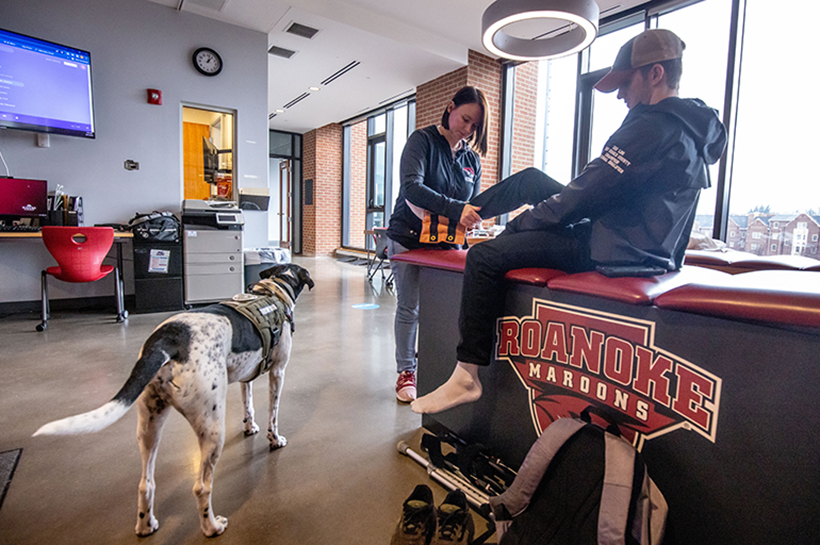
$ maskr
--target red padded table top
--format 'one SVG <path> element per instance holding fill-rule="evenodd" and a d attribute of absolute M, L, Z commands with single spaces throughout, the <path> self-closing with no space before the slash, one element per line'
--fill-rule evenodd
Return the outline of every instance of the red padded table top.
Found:
<path fill-rule="evenodd" d="M 759 270 L 820 270 L 820 261 L 808 257 L 797 255 L 784 255 L 758 256 L 751 253 L 732 250 L 723 251 L 687 250 L 685 260 L 685 265 L 696 265 L 710 267 L 726 267 L 734 269 Z"/>
<path fill-rule="evenodd" d="M 655 299 L 655 305 L 661 308 L 671 309 L 728 318 L 820 328 L 820 273 L 807 271 L 755 271 L 732 276 L 728 282 L 720 284 L 695 282 L 666 292 Z"/>
<path fill-rule="evenodd" d="M 566 272 L 555 269 L 539 268 L 523 268 L 510 271 L 506 274 L 505 278 L 509 281 L 528 284 L 541 287 L 546 287 L 549 281 L 560 276 L 566 276 Z"/>
<path fill-rule="evenodd" d="M 730 266 L 736 260 L 755 255 L 730 249 L 726 251 L 714 250 L 686 250 L 684 264 L 687 265 L 713 266 Z"/>
<path fill-rule="evenodd" d="M 682 270 L 652 277 L 627 277 L 609 278 L 597 272 L 586 272 L 557 277 L 548 281 L 547 287 L 552 290 L 565 291 L 607 298 L 634 305 L 649 305 L 661 294 L 688 283 L 700 281 L 705 283 L 726 281 L 731 275 L 716 270 L 700 267 L 684 266 Z"/>
<path fill-rule="evenodd" d="M 786 255 L 756 256 L 752 255 L 737 259 L 731 265 L 735 267 L 750 269 L 758 271 L 767 270 L 803 270 L 813 266 L 820 264 L 817 260 L 808 257 L 797 255 Z"/>
<path fill-rule="evenodd" d="M 414 265 L 459 272 L 463 272 L 466 260 L 467 250 L 450 250 L 417 249 L 393 255 L 393 260 L 409 263 Z M 511 281 L 544 287 L 550 279 L 567 274 L 562 271 L 552 269 L 534 268 L 527 268 L 510 271 L 505 277 Z"/>
<path fill-rule="evenodd" d="M 452 271 L 463 272 L 466 260 L 467 250 L 449 250 L 427 249 L 414 249 L 394 255 L 390 260 L 405 262 L 416 265 Z"/>

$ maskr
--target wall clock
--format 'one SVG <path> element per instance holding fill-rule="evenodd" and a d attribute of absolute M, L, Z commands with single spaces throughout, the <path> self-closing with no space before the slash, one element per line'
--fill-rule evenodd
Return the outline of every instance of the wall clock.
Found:
<path fill-rule="evenodd" d="M 192 59 L 194 67 L 202 74 L 208 76 L 215 76 L 221 72 L 223 66 L 223 62 L 220 56 L 217 52 L 210 48 L 203 47 L 196 50 L 193 54 Z"/>

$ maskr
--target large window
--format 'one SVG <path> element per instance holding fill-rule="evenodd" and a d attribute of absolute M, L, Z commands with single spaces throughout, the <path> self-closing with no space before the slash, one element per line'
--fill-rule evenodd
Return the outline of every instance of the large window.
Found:
<path fill-rule="evenodd" d="M 401 154 L 409 134 L 414 128 L 415 102 L 411 100 L 395 104 L 344 124 L 343 226 L 342 233 L 342 246 L 361 249 L 372 247 L 373 237 L 364 236 L 366 230 L 387 226 L 399 188 L 399 166 Z"/>
<path fill-rule="evenodd" d="M 775 253 L 804 255 L 819 259 L 816 235 L 820 229 L 820 187 L 810 165 L 816 148 L 815 133 L 820 120 L 820 112 L 810 93 L 812 81 L 809 54 L 816 49 L 815 27 L 820 16 L 820 3 L 792 0 L 777 3 L 778 12 L 797 15 L 783 25 L 773 24 L 771 5 L 760 0 L 746 1 L 742 59 L 740 71 L 737 124 L 729 208 L 731 218 L 745 217 L 760 210 L 766 211 L 759 216 L 769 223 L 769 232 L 776 224 L 782 232 L 783 243 Z M 778 217 L 776 223 L 769 220 Z"/>
<path fill-rule="evenodd" d="M 538 64 L 538 98 L 534 164 L 559 181 L 567 182 L 600 153 L 607 138 L 617 129 L 628 111 L 616 93 L 604 94 L 591 89 L 595 82 L 607 72 L 622 44 L 646 28 L 667 28 L 678 34 L 686 44 L 679 96 L 700 98 L 726 121 L 730 139 L 724 159 L 710 168 L 712 188 L 701 193 L 695 228 L 705 234 L 729 241 L 731 247 L 760 254 L 793 254 L 820 259 L 820 184 L 816 184 L 805 165 L 812 152 L 814 128 L 820 123 L 820 110 L 793 88 L 809 88 L 808 79 L 798 75 L 807 72 L 805 52 L 814 50 L 813 27 L 820 16 L 820 2 L 789 0 L 777 5 L 780 12 L 801 14 L 787 25 L 772 24 L 770 4 L 761 0 L 672 0 L 668 2 L 647 2 L 644 7 L 602 21 L 601 34 L 586 52 Z M 790 78 L 799 81 L 784 92 L 778 83 Z M 513 145 L 518 135 L 513 130 Z"/>
<path fill-rule="evenodd" d="M 727 65 L 731 20 L 732 0 L 707 0 L 667 13 L 661 13 L 654 22 L 653 28 L 665 28 L 671 30 L 680 36 L 686 44 L 684 55 L 684 70 L 681 80 L 680 97 L 696 97 L 717 110 L 722 119 L 726 84 Z M 710 168 L 712 187 L 701 192 L 698 210 L 700 216 L 713 217 L 716 205 L 717 183 L 719 172 L 719 163 Z M 711 226 L 713 221 L 700 221 Z M 713 235 L 709 232 L 704 234 Z"/>
<path fill-rule="evenodd" d="M 384 113 L 368 119 L 367 160 L 367 188 L 366 229 L 384 227 L 386 165 L 386 114 Z"/>
<path fill-rule="evenodd" d="M 591 88 L 609 68 L 616 56 L 619 49 L 624 43 L 644 30 L 646 25 L 641 21 L 603 36 L 590 47 L 587 56 L 589 67 L 587 72 L 590 76 L 583 78 L 592 96 L 591 136 L 589 154 L 583 164 L 600 155 L 608 138 L 616 131 L 623 121 L 628 111 L 623 102 L 617 98 L 617 91 L 610 93 L 591 92 Z"/>
<path fill-rule="evenodd" d="M 553 60 L 540 62 L 538 72 L 538 96 L 542 98 L 536 102 L 536 120 L 534 166 L 541 168 L 551 177 L 564 184 L 568 183 L 572 177 L 573 138 L 575 119 L 576 85 L 578 62 L 578 54 Z"/>

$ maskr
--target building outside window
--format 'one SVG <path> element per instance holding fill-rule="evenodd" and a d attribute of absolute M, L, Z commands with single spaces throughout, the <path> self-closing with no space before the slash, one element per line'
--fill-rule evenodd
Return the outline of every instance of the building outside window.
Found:
<path fill-rule="evenodd" d="M 820 3 L 786 0 L 777 7 L 785 12 L 800 13 L 789 25 L 772 25 L 770 6 L 767 2 L 746 1 L 742 64 L 740 68 L 737 126 L 729 208 L 731 214 L 744 214 L 761 207 L 766 207 L 771 215 L 779 214 L 793 218 L 803 213 L 817 218 L 817 208 L 820 204 L 820 185 L 810 182 L 805 175 L 806 159 L 814 156 L 815 128 L 820 122 L 820 113 L 817 108 L 807 108 L 798 100 L 778 101 L 775 107 L 770 90 L 772 82 L 801 71 L 802 61 L 794 52 L 812 50 L 816 47 L 815 26 L 820 13 Z M 817 251 L 804 252 L 796 244 L 789 248 L 787 244 L 781 249 L 782 253 L 804 253 L 816 258 Z M 796 229 L 806 229 L 808 222 L 800 222 Z"/>

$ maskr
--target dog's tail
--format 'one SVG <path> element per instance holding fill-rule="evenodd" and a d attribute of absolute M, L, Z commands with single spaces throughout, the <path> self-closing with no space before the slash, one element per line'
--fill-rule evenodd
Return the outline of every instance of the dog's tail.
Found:
<path fill-rule="evenodd" d="M 48 423 L 39 428 L 33 435 L 71 435 L 97 432 L 111 425 L 121 418 L 130 408 L 161 367 L 171 360 L 187 360 L 190 332 L 186 325 L 178 322 L 169 322 L 158 327 L 145 343 L 140 357 L 125 383 L 111 401 L 92 411 Z"/>

